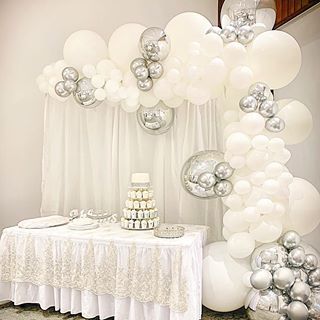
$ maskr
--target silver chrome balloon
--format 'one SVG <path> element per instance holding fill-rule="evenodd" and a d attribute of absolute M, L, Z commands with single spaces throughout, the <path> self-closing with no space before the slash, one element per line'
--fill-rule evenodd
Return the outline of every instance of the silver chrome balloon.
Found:
<path fill-rule="evenodd" d="M 222 179 L 227 179 L 231 177 L 234 172 L 234 170 L 230 165 L 228 162 L 221 162 L 216 166 L 215 171 L 214 173 L 217 178 Z"/>
<path fill-rule="evenodd" d="M 220 35 L 222 30 L 221 28 L 216 26 L 213 26 L 211 27 L 207 30 L 205 34 L 208 35 L 206 34 L 214 33 L 218 35 Z"/>
<path fill-rule="evenodd" d="M 152 27 L 145 30 L 141 35 L 139 43 L 141 52 L 144 58 L 153 61 L 160 61 L 165 59 L 168 55 L 170 51 L 170 40 L 163 29 L 156 27 Z"/>
<path fill-rule="evenodd" d="M 135 69 L 138 67 L 142 66 L 146 67 L 147 65 L 147 61 L 143 58 L 139 58 L 141 57 L 137 58 L 136 58 L 131 62 L 130 67 L 132 73 L 134 73 Z"/>
<path fill-rule="evenodd" d="M 147 67 L 145 66 L 140 66 L 136 67 L 134 71 L 133 72 L 133 73 L 136 78 L 136 79 L 144 81 L 144 80 L 148 79 L 149 75 L 149 71 Z"/>
<path fill-rule="evenodd" d="M 303 303 L 299 301 L 293 301 L 288 305 L 287 310 L 287 314 L 290 320 L 307 320 L 309 315 L 309 312 L 307 306 Z"/>
<path fill-rule="evenodd" d="M 162 76 L 163 72 L 163 67 L 161 63 L 157 62 L 151 62 L 148 66 L 149 74 L 152 79 L 158 79 Z"/>
<path fill-rule="evenodd" d="M 145 79 L 147 80 L 139 80 L 137 81 L 137 85 L 138 89 L 140 89 L 142 91 L 148 91 L 152 89 L 153 85 L 153 80 L 150 78 Z"/>
<path fill-rule="evenodd" d="M 320 286 L 320 269 L 319 267 L 309 273 L 309 277 L 308 282 L 311 286 L 315 287 Z"/>
<path fill-rule="evenodd" d="M 237 37 L 236 30 L 233 26 L 225 26 L 227 27 L 223 28 L 220 34 L 220 35 L 222 39 L 225 43 L 228 43 L 236 41 Z"/>
<path fill-rule="evenodd" d="M 197 183 L 203 188 L 206 190 L 213 188 L 216 183 L 216 179 L 214 174 L 210 172 L 204 172 L 199 175 Z"/>
<path fill-rule="evenodd" d="M 298 247 L 301 241 L 301 237 L 300 236 L 296 231 L 288 231 L 281 237 L 279 241 L 286 249 L 291 250 Z"/>
<path fill-rule="evenodd" d="M 299 267 L 303 265 L 305 261 L 305 252 L 303 248 L 302 247 L 299 247 L 292 249 L 288 255 L 288 261 L 291 266 L 295 267 Z"/>
<path fill-rule="evenodd" d="M 285 123 L 281 118 L 274 116 L 276 117 L 268 118 L 265 124 L 265 128 L 269 131 L 275 133 L 283 131 L 285 127 Z"/>
<path fill-rule="evenodd" d="M 59 81 L 55 86 L 55 91 L 58 96 L 63 97 L 68 97 L 70 94 L 71 93 L 66 90 L 64 81 Z"/>
<path fill-rule="evenodd" d="M 73 93 L 75 101 L 81 106 L 85 108 L 94 108 L 100 104 L 101 102 L 96 99 L 94 95 L 96 88 L 94 88 L 91 82 L 91 79 L 85 77 L 80 79 L 77 83 L 77 88 Z"/>
<path fill-rule="evenodd" d="M 198 184 L 198 179 L 201 174 L 207 172 L 214 172 L 217 165 L 224 161 L 224 157 L 222 153 L 214 150 L 205 150 L 197 153 L 193 155 L 185 162 L 181 171 L 181 182 L 183 187 L 187 192 L 196 197 L 201 199 L 216 198 L 217 196 L 213 188 L 207 190 Z"/>
<path fill-rule="evenodd" d="M 249 26 L 241 26 L 237 31 L 237 39 L 241 44 L 245 45 L 249 43 L 254 39 L 254 34 L 255 36 L 253 29 Z"/>
<path fill-rule="evenodd" d="M 146 132 L 153 135 L 157 135 L 165 133 L 171 128 L 174 122 L 175 110 L 166 106 L 161 100 L 157 105 L 151 108 L 147 108 L 143 106 L 140 106 L 136 113 L 138 122 L 141 128 Z"/>
<path fill-rule="evenodd" d="M 294 275 L 296 280 L 298 279 L 299 280 L 303 282 L 308 282 L 308 276 L 307 274 L 303 269 L 299 268 L 293 268 L 291 269 Z"/>
<path fill-rule="evenodd" d="M 75 82 L 79 79 L 79 75 L 78 71 L 75 68 L 71 67 L 67 67 L 63 69 L 62 74 L 62 78 L 65 80 L 71 80 Z"/>
<path fill-rule="evenodd" d="M 230 195 L 233 189 L 233 184 L 228 180 L 222 180 L 217 183 L 216 183 L 214 187 L 214 191 L 218 197 L 224 197 Z"/>
<path fill-rule="evenodd" d="M 294 274 L 293 274 L 292 270 L 286 267 L 282 267 L 275 271 L 273 275 L 273 280 L 274 284 L 278 289 L 283 290 L 288 290 L 293 284 L 295 280 Z"/>
<path fill-rule="evenodd" d="M 258 269 L 253 272 L 250 278 L 250 282 L 253 288 L 254 288 L 258 290 L 265 290 L 269 288 L 271 286 L 272 282 L 272 273 L 264 269 Z"/>
<path fill-rule="evenodd" d="M 255 97 L 251 96 L 245 96 L 240 100 L 239 105 L 242 111 L 248 113 L 256 111 L 256 110 L 258 106 L 258 102 Z"/>
<path fill-rule="evenodd" d="M 257 101 L 261 102 L 271 97 L 271 91 L 269 87 L 265 83 L 261 82 L 257 82 L 249 87 L 249 95 L 253 96 Z"/>
<path fill-rule="evenodd" d="M 309 310 L 309 315 L 310 319 L 314 319 L 319 320 L 320 318 L 320 290 L 313 290 L 308 304 Z"/>
<path fill-rule="evenodd" d="M 75 82 L 72 80 L 65 80 L 64 82 L 64 86 L 66 90 L 70 93 L 74 92 L 76 90 L 77 86 L 76 82 Z"/>
<path fill-rule="evenodd" d="M 266 100 L 262 102 L 259 107 L 259 112 L 262 116 L 266 118 L 270 118 L 274 116 L 278 112 L 279 108 L 277 103 L 274 101 Z"/>
<path fill-rule="evenodd" d="M 292 300 L 296 300 L 299 301 L 304 302 L 304 303 L 308 301 L 311 295 L 311 290 L 309 285 L 308 284 L 301 281 L 296 281 L 290 290 L 290 296 Z"/>
<path fill-rule="evenodd" d="M 313 254 L 306 254 L 305 259 L 305 261 L 303 265 L 303 268 L 308 271 L 311 271 L 317 268 L 318 264 L 318 260 L 316 256 Z"/>

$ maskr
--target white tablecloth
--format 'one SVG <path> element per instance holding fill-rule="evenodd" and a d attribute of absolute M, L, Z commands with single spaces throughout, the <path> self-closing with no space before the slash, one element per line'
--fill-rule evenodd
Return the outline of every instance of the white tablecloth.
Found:
<path fill-rule="evenodd" d="M 176 239 L 160 239 L 153 236 L 153 231 L 131 231 L 123 230 L 116 224 L 89 231 L 72 231 L 66 226 L 43 229 L 23 229 L 15 227 L 5 229 L 0 240 L 0 300 L 12 300 L 15 304 L 28 303 L 39 303 L 43 309 L 53 306 L 62 312 L 80 313 L 87 318 L 98 316 L 102 319 L 115 316 L 115 320 L 196 320 L 201 319 L 202 248 L 206 241 L 207 227 L 199 226 L 186 226 L 186 233 L 184 237 Z"/>

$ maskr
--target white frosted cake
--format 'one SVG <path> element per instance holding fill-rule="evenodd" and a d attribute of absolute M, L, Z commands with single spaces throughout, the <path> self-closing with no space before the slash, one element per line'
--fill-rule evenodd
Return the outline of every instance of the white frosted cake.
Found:
<path fill-rule="evenodd" d="M 160 220 L 158 212 L 155 201 L 153 198 L 153 191 L 150 185 L 150 178 L 148 173 L 132 173 L 131 186 L 128 192 L 128 198 L 125 203 L 125 207 L 123 210 L 123 215 L 121 219 L 121 227 L 125 229 L 140 230 L 145 230 L 152 229 L 156 227 L 160 224 Z"/>

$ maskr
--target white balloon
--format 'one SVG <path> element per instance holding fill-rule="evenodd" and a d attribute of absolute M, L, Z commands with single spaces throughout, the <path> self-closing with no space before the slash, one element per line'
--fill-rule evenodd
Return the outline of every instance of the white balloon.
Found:
<path fill-rule="evenodd" d="M 204 35 L 200 43 L 201 48 L 204 54 L 209 57 L 215 57 L 219 56 L 222 52 L 223 48 L 223 42 L 222 38 L 218 35 L 214 33 L 209 33 L 205 35 Z"/>
<path fill-rule="evenodd" d="M 245 221 L 242 214 L 242 211 L 235 211 L 229 210 L 224 214 L 223 218 L 223 222 L 224 226 L 228 228 L 229 231 L 234 232 L 238 232 L 245 231 L 247 230 L 249 226 L 248 222 Z"/>
<path fill-rule="evenodd" d="M 202 79 L 203 79 L 205 83 L 211 86 L 216 86 L 224 82 L 226 78 L 227 74 L 227 68 L 224 62 L 221 58 L 217 57 L 213 59 L 207 65 L 205 69 L 205 73 L 202 75 Z"/>
<path fill-rule="evenodd" d="M 267 214 L 272 212 L 274 208 L 274 204 L 270 199 L 264 198 L 262 199 L 260 199 L 257 203 L 257 209 L 259 213 L 263 214 Z"/>
<path fill-rule="evenodd" d="M 266 180 L 266 176 L 265 172 L 261 171 L 256 171 L 251 174 L 250 179 L 251 183 L 257 186 L 262 185 L 265 180 Z"/>
<path fill-rule="evenodd" d="M 252 287 L 250 280 L 251 276 L 253 273 L 253 271 L 249 271 L 245 273 L 242 278 L 242 281 L 245 286 L 249 288 L 253 288 Z"/>
<path fill-rule="evenodd" d="M 190 65 L 186 67 L 186 68 L 185 76 L 187 77 L 189 81 L 193 82 L 200 79 L 202 72 L 201 68 L 196 65 Z"/>
<path fill-rule="evenodd" d="M 253 223 L 258 221 L 260 217 L 260 213 L 258 211 L 256 207 L 250 206 L 248 207 L 246 207 L 243 211 L 243 217 L 246 222 Z"/>
<path fill-rule="evenodd" d="M 243 133 L 241 132 L 235 132 L 237 133 L 232 133 L 229 137 L 226 142 L 226 149 L 230 151 L 234 154 L 237 155 L 241 155 L 247 153 L 250 149 L 251 145 L 251 141 L 249 137 Z"/>
<path fill-rule="evenodd" d="M 105 100 L 106 96 L 106 91 L 104 89 L 100 88 L 96 90 L 95 90 L 94 94 L 95 98 L 99 101 L 101 101 Z"/>
<path fill-rule="evenodd" d="M 252 135 L 254 135 L 258 134 L 264 130 L 265 125 L 265 121 L 263 117 L 259 114 L 254 112 L 246 114 L 241 118 L 240 122 L 242 130 L 246 133 Z"/>
<path fill-rule="evenodd" d="M 103 75 L 107 77 L 109 77 L 111 70 L 116 69 L 116 67 L 114 63 L 110 60 L 109 59 L 106 59 L 99 61 L 96 67 L 96 69 L 97 73 Z"/>
<path fill-rule="evenodd" d="M 232 234 L 232 232 L 225 227 L 223 227 L 222 230 L 222 234 L 224 238 L 224 239 L 228 240 Z"/>
<path fill-rule="evenodd" d="M 223 203 L 232 210 L 238 210 L 238 211 L 242 209 L 244 204 L 243 203 L 243 198 L 236 194 L 232 194 L 226 197 L 222 198 Z"/>
<path fill-rule="evenodd" d="M 97 72 L 95 66 L 91 64 L 85 64 L 82 69 L 82 72 L 84 76 L 88 78 L 92 78 Z"/>
<path fill-rule="evenodd" d="M 280 185 L 278 181 L 274 179 L 268 179 L 263 183 L 262 187 L 265 193 L 270 194 L 268 195 L 273 195 L 277 194 L 280 188 Z"/>
<path fill-rule="evenodd" d="M 223 117 L 224 121 L 228 123 L 230 123 L 238 121 L 238 112 L 237 112 L 233 110 L 228 110 L 224 112 Z"/>
<path fill-rule="evenodd" d="M 159 79 L 158 81 L 154 83 L 153 90 L 154 96 L 161 100 L 169 100 L 173 98 L 174 96 L 174 94 L 172 90 L 172 86 L 169 82 L 164 79 Z"/>
<path fill-rule="evenodd" d="M 109 74 L 110 78 L 119 82 L 122 81 L 123 77 L 123 73 L 121 72 L 122 71 L 116 68 L 115 68 L 111 70 Z"/>
<path fill-rule="evenodd" d="M 117 81 L 111 79 L 107 81 L 105 87 L 105 91 L 106 89 L 107 94 L 112 94 L 116 93 L 119 89 L 120 85 Z"/>
<path fill-rule="evenodd" d="M 233 156 L 229 161 L 230 166 L 235 169 L 239 169 L 245 166 L 246 162 L 246 158 L 242 156 Z"/>
<path fill-rule="evenodd" d="M 273 218 L 265 217 L 264 219 L 259 222 L 251 224 L 249 231 L 249 232 L 256 241 L 264 243 L 267 243 L 275 241 L 279 238 L 282 233 L 283 227 L 282 228 L 282 223 L 277 218 Z"/>
<path fill-rule="evenodd" d="M 283 149 L 282 152 L 274 154 L 273 156 L 273 160 L 276 161 L 277 161 L 283 164 L 287 163 L 290 159 L 291 157 L 291 152 L 287 149 Z"/>
<path fill-rule="evenodd" d="M 289 202 L 289 209 L 288 214 L 289 222 L 287 226 L 286 224 L 287 229 L 294 230 L 298 232 L 302 236 L 312 232 L 315 228 L 316 229 L 320 222 L 320 195 L 318 191 L 311 183 L 306 180 L 299 178 L 294 178 L 292 183 L 289 186 L 290 193 Z M 298 193 L 299 197 L 297 200 L 294 196 Z"/>
<path fill-rule="evenodd" d="M 232 134 L 237 132 L 241 132 L 240 122 L 233 122 L 229 124 L 224 128 L 223 135 L 223 140 L 226 141 L 229 137 Z"/>
<path fill-rule="evenodd" d="M 140 95 L 140 104 L 144 106 L 145 107 L 150 108 L 148 107 L 153 107 L 158 103 L 160 99 L 156 97 L 155 96 L 152 92 L 148 91 L 149 92 L 141 92 Z"/>
<path fill-rule="evenodd" d="M 67 67 L 67 65 L 65 61 L 63 60 L 58 60 L 54 65 L 54 69 L 56 74 L 60 75 L 65 67 Z"/>
<path fill-rule="evenodd" d="M 227 246 L 229 254 L 234 258 L 241 259 L 248 257 L 254 251 L 255 245 L 255 241 L 251 235 L 247 232 L 242 232 L 240 233 L 236 233 L 230 236 L 229 240 L 228 238 Z"/>
<path fill-rule="evenodd" d="M 280 174 L 278 178 L 279 183 L 285 186 L 287 186 L 293 182 L 293 178 L 294 179 L 292 174 L 288 172 L 284 172 Z"/>
<path fill-rule="evenodd" d="M 51 76 L 55 76 L 56 74 L 54 67 L 54 65 L 52 64 L 45 66 L 42 71 L 43 74 L 46 78 L 50 78 Z"/>
<path fill-rule="evenodd" d="M 254 149 L 255 150 L 251 150 L 247 153 L 246 160 L 246 165 L 251 169 L 255 171 L 260 170 L 262 170 L 266 164 L 269 158 L 267 153 L 263 151 Z"/>
<path fill-rule="evenodd" d="M 229 68 L 233 68 L 240 65 L 246 65 L 247 61 L 247 51 L 245 47 L 241 44 L 237 42 L 232 42 L 227 44 L 224 48 L 222 57 L 224 61 Z"/>
<path fill-rule="evenodd" d="M 258 135 L 254 137 L 253 136 L 252 142 L 252 146 L 258 150 L 265 150 L 268 146 L 269 142 L 269 138 L 263 135 Z"/>
<path fill-rule="evenodd" d="M 174 83 L 178 83 L 181 78 L 181 73 L 178 69 L 174 68 L 173 68 L 169 70 L 168 71 L 166 75 L 167 80 L 171 83 L 176 84 Z"/>
<path fill-rule="evenodd" d="M 92 85 L 96 88 L 102 88 L 104 86 L 105 82 L 105 78 L 104 76 L 100 74 L 95 74 L 97 75 L 92 76 L 91 81 Z"/>
<path fill-rule="evenodd" d="M 179 97 L 173 97 L 173 98 L 169 100 L 165 100 L 163 101 L 167 106 L 172 108 L 176 108 L 182 105 L 182 104 L 184 100 L 185 99 L 183 99 Z"/>
<path fill-rule="evenodd" d="M 173 90 L 173 91 L 175 95 L 184 99 L 187 99 L 187 91 L 188 85 L 185 81 L 181 81 L 174 85 Z"/>
<path fill-rule="evenodd" d="M 294 79 L 299 71 L 301 64 L 301 53 L 299 45 L 292 36 L 282 31 L 274 30 L 265 32 L 257 36 L 253 41 L 250 46 L 249 54 L 250 64 L 255 75 L 257 81 L 261 81 L 267 83 L 272 89 L 278 89 L 287 85 Z"/>
<path fill-rule="evenodd" d="M 111 59 L 122 71 L 126 71 L 130 69 L 130 64 L 132 61 L 134 59 L 141 56 L 138 45 L 140 37 L 143 32 L 146 28 L 142 25 L 134 23 L 129 23 L 121 26 L 113 32 L 109 40 L 109 54 Z"/>
<path fill-rule="evenodd" d="M 210 21 L 200 14 L 192 12 L 184 12 L 173 17 L 168 23 L 165 29 L 166 34 L 168 35 L 171 41 L 171 50 L 169 56 L 173 56 L 177 57 L 183 61 L 187 61 L 188 57 L 188 47 L 191 42 L 197 41 L 202 38 L 205 33 L 211 26 Z"/>
<path fill-rule="evenodd" d="M 249 87 L 253 82 L 253 78 L 254 76 L 252 71 L 249 67 L 245 66 L 237 66 L 230 71 L 229 77 L 229 81 L 230 85 L 236 89 L 244 89 L 249 88 Z"/>
<path fill-rule="evenodd" d="M 285 129 L 278 134 L 288 145 L 297 144 L 303 141 L 308 137 L 312 130 L 313 124 L 312 114 L 306 106 L 300 102 L 296 100 L 292 100 L 288 103 L 288 99 L 284 100 L 280 100 L 277 102 L 280 108 L 280 110 L 277 115 L 284 120 L 285 124 Z M 284 105 L 281 103 L 284 102 Z"/>
<path fill-rule="evenodd" d="M 249 289 L 243 284 L 242 279 L 243 275 L 250 270 L 250 263 L 246 260 L 234 260 L 227 252 L 227 244 L 224 240 L 223 242 L 217 242 L 207 245 L 204 250 L 203 271 L 203 305 L 213 310 L 221 312 L 227 312 L 235 310 L 243 306 Z"/>
<path fill-rule="evenodd" d="M 81 70 L 84 65 L 89 64 L 95 65 L 101 60 L 106 59 L 108 50 L 106 43 L 103 38 L 94 32 L 87 30 L 81 30 L 71 34 L 67 39 L 64 45 L 63 52 L 64 59 L 67 64 Z"/>
<path fill-rule="evenodd" d="M 206 103 L 210 100 L 210 93 L 208 89 L 200 82 L 198 82 L 188 86 L 187 91 L 187 97 L 190 102 L 196 105 L 202 105 Z"/>
<path fill-rule="evenodd" d="M 285 145 L 285 143 L 283 139 L 279 138 L 273 138 L 271 139 L 270 139 L 268 147 L 270 151 L 275 152 L 280 152 L 284 149 Z"/>
<path fill-rule="evenodd" d="M 244 195 L 250 192 L 251 190 L 251 185 L 249 181 L 245 180 L 238 180 L 234 185 L 234 191 L 240 195 Z"/>
<path fill-rule="evenodd" d="M 127 98 L 126 100 L 122 100 L 121 102 L 121 106 L 124 111 L 129 112 L 129 113 L 134 112 L 138 110 L 140 106 L 138 102 L 136 100 Z"/>
<path fill-rule="evenodd" d="M 284 170 L 284 166 L 281 164 L 277 162 L 271 162 L 266 166 L 265 171 L 267 177 L 274 178 L 279 177 Z"/>

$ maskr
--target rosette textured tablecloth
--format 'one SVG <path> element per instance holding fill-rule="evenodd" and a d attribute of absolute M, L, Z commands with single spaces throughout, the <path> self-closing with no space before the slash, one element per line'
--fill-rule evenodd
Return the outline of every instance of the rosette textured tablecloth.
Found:
<path fill-rule="evenodd" d="M 12 300 L 15 304 L 30 303 L 39 303 L 43 309 L 53 306 L 62 312 L 80 313 L 87 318 L 99 316 L 101 320 L 115 315 L 115 320 L 196 320 L 201 318 L 202 248 L 206 240 L 207 228 L 202 226 L 186 226 L 186 233 L 183 238 L 173 239 L 161 239 L 153 237 L 153 231 L 129 231 L 120 229 L 119 225 L 115 224 L 88 231 L 70 231 L 66 225 L 47 229 L 23 229 L 16 227 L 8 228 L 3 231 L 0 243 L 0 300 Z"/>

